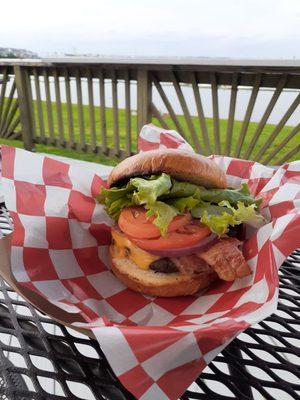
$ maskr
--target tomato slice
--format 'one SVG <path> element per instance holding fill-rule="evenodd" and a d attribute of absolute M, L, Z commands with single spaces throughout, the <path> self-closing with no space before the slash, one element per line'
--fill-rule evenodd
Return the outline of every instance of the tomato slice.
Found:
<path fill-rule="evenodd" d="M 198 243 L 207 236 L 211 234 L 210 229 L 206 226 L 202 224 L 194 224 L 192 221 L 191 223 L 175 231 L 169 233 L 163 237 L 149 239 L 139 238 L 128 236 L 129 239 L 140 248 L 148 251 L 186 248 L 194 245 Z"/>
<path fill-rule="evenodd" d="M 161 236 L 160 232 L 157 226 L 153 225 L 154 216 L 146 218 L 146 211 L 144 207 L 138 206 L 134 206 L 130 207 L 124 208 L 121 212 L 118 222 L 120 229 L 126 234 L 133 237 L 145 239 L 154 238 Z M 169 225 L 168 232 L 172 232 L 184 227 L 191 219 L 190 213 L 185 213 L 187 214 L 177 216 L 173 219 Z"/>

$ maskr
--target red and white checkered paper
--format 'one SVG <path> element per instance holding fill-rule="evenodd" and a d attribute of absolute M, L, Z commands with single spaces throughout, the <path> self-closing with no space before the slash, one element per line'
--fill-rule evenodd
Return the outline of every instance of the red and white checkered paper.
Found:
<path fill-rule="evenodd" d="M 282 165 L 277 171 L 254 162 L 220 156 L 211 157 L 226 173 L 229 185 L 238 187 L 241 182 L 248 182 L 251 192 L 255 195 L 263 198 L 262 214 L 270 221 L 256 232 L 248 232 L 249 238 L 244 245 L 244 254 L 253 272 L 250 276 L 231 282 L 215 282 L 204 293 L 180 298 L 152 298 L 138 294 L 126 288 L 110 271 L 107 259 L 111 221 L 102 207 L 94 199 L 105 179 L 92 171 L 44 156 L 2 145 L 2 180 L 7 206 L 13 218 L 15 227 L 12 250 L 12 270 L 17 282 L 33 291 L 37 292 L 59 307 L 72 313 L 80 313 L 86 322 L 76 324 L 93 331 L 113 370 L 125 387 L 139 399 L 146 400 L 177 399 L 209 363 L 233 338 L 250 325 L 264 319 L 276 309 L 278 292 L 278 269 L 288 255 L 300 245 L 300 161 Z M 191 148 L 176 131 L 168 131 L 148 125 L 142 129 L 139 139 L 139 149 L 143 151 L 162 148 L 181 148 L 192 152 Z"/>

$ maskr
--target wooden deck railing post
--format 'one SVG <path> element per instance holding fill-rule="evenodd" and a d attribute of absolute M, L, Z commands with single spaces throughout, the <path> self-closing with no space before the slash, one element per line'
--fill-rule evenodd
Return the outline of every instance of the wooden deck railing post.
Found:
<path fill-rule="evenodd" d="M 195 151 L 208 155 L 213 153 L 244 158 L 264 163 L 277 165 L 281 162 L 293 160 L 299 156 L 300 125 L 296 113 L 300 105 L 300 85 L 299 74 L 300 62 L 296 60 L 283 61 L 261 60 L 241 61 L 219 60 L 165 60 L 99 59 L 94 62 L 84 59 L 70 60 L 66 58 L 51 60 L 0 60 L 0 138 L 23 139 L 25 149 L 33 150 L 35 143 L 66 147 L 80 151 L 106 155 L 121 159 L 136 152 L 138 135 L 142 127 L 152 121 L 165 129 L 174 129 L 193 146 Z M 274 111 L 286 90 L 296 92 L 285 97 L 283 107 L 273 116 Z M 265 92 L 269 90 L 274 92 L 264 106 Z M 238 94 L 250 89 L 251 93 L 248 100 Z M 219 117 L 226 109 L 228 102 L 227 122 Z M 223 95 L 225 89 L 231 92 L 227 99 Z M 279 121 L 273 124 L 271 119 L 280 116 Z M 136 113 L 131 109 L 137 100 Z M 34 88 L 30 80 L 34 80 Z"/>
<path fill-rule="evenodd" d="M 146 70 L 138 70 L 137 73 L 137 128 L 138 134 L 143 126 L 151 121 L 151 112 L 152 90 L 152 83 L 150 79 L 149 72 Z"/>
<path fill-rule="evenodd" d="M 26 67 L 22 67 L 18 65 L 14 66 L 15 81 L 17 90 L 19 106 L 20 113 L 21 131 L 25 150 L 34 150 L 34 143 L 33 139 L 34 135 L 34 126 L 33 105 L 31 100 L 30 83 L 30 79 Z"/>

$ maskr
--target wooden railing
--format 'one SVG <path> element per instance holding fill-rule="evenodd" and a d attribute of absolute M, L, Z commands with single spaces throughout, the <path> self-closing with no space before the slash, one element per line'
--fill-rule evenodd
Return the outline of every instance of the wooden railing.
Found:
<path fill-rule="evenodd" d="M 75 62 L 64 60 L 48 62 L 35 60 L 30 62 L 20 61 L 0 61 L 0 137 L 23 140 L 26 149 L 33 150 L 35 143 L 40 143 L 123 158 L 136 152 L 137 133 L 144 124 L 152 122 L 166 129 L 175 129 L 192 144 L 196 151 L 206 155 L 213 153 L 251 159 L 265 163 L 281 163 L 300 156 L 300 119 L 289 126 L 289 119 L 297 114 L 300 101 L 300 63 L 248 62 L 243 63 L 205 60 L 201 62 L 195 61 L 181 64 L 173 59 L 172 63 L 158 62 L 130 62 L 123 60 L 114 63 L 110 60 L 82 60 Z M 274 114 L 281 99 L 288 90 L 293 91 L 292 97 L 281 104 L 281 115 L 273 125 L 269 124 L 270 116 Z M 250 95 L 243 102 L 245 111 L 239 110 L 239 94 L 246 89 Z M 261 105 L 257 100 L 263 91 L 270 91 Z M 254 109 L 259 108 L 260 117 L 253 122 Z M 220 96 L 220 90 L 226 90 L 226 99 Z M 224 102 L 228 102 L 226 114 L 224 118 Z M 223 117 L 219 118 L 221 104 Z M 242 116 L 237 118 L 237 109 Z"/>

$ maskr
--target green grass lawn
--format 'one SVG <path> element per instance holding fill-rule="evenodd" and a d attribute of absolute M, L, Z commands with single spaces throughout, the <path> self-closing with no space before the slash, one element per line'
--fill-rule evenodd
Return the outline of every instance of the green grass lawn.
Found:
<path fill-rule="evenodd" d="M 104 163 L 114 165 L 116 161 L 108 157 L 59 148 L 37 144 L 36 151 L 68 156 L 79 159 Z M 106 117 L 107 143 L 110 148 L 114 146 L 113 112 L 111 108 L 106 108 Z M 252 157 L 257 153 L 274 129 L 276 125 L 266 124 L 256 144 Z M 279 160 L 283 155 L 292 150 L 300 143 L 300 138 L 299 133 L 293 139 L 289 141 L 281 151 L 277 152 L 276 156 L 272 160 L 272 164 L 276 164 L 276 160 Z M 126 121 L 125 110 L 119 109 L 118 116 L 120 139 L 120 147 L 125 150 L 125 125 Z M 278 146 L 290 132 L 293 127 L 285 126 L 264 154 L 263 159 Z M 242 159 L 244 153 L 248 147 L 254 132 L 258 124 L 250 121 L 240 156 Z M 83 106 L 83 116 L 85 137 L 86 143 L 90 143 L 90 122 L 88 106 Z M 74 131 L 74 141 L 80 142 L 77 105 L 73 103 L 72 108 Z M 242 125 L 242 121 L 235 121 L 233 131 L 231 155 L 233 155 Z M 97 144 L 101 145 L 100 124 L 100 113 L 99 108 L 95 107 L 94 111 L 96 138 Z M 68 130 L 67 105 L 63 102 L 62 107 L 62 112 L 64 135 L 64 140 L 69 141 Z M 131 115 L 132 141 L 132 151 L 136 151 L 137 125 L 137 119 L 136 115 Z M 220 120 L 220 131 L 221 153 L 224 153 L 226 136 L 227 120 Z M 216 153 L 214 146 L 213 120 L 210 118 L 206 118 L 206 122 L 209 138 L 213 152 Z M 56 103 L 52 103 L 52 109 L 54 132 L 55 136 L 58 137 L 58 124 Z M 187 138 L 193 146 L 193 143 L 191 135 L 186 124 L 184 116 L 179 115 L 178 119 L 184 130 Z M 46 102 L 42 102 L 43 116 L 46 137 L 49 137 L 49 129 L 46 108 Z M 196 130 L 199 134 L 200 143 L 202 146 L 203 142 L 198 117 L 192 117 L 193 122 Z M 37 111 L 37 105 L 34 101 L 36 128 L 37 136 L 40 136 L 40 129 Z M 164 119 L 170 129 L 176 129 L 172 120 L 167 114 Z M 294 160 L 299 159 L 299 151 L 289 159 Z M 5 141 L 14 145 L 22 145 L 17 141 L 11 142 Z M 153 119 L 153 124 L 160 125 L 156 119 Z M 0 144 L 5 142 L 0 138 Z"/>

